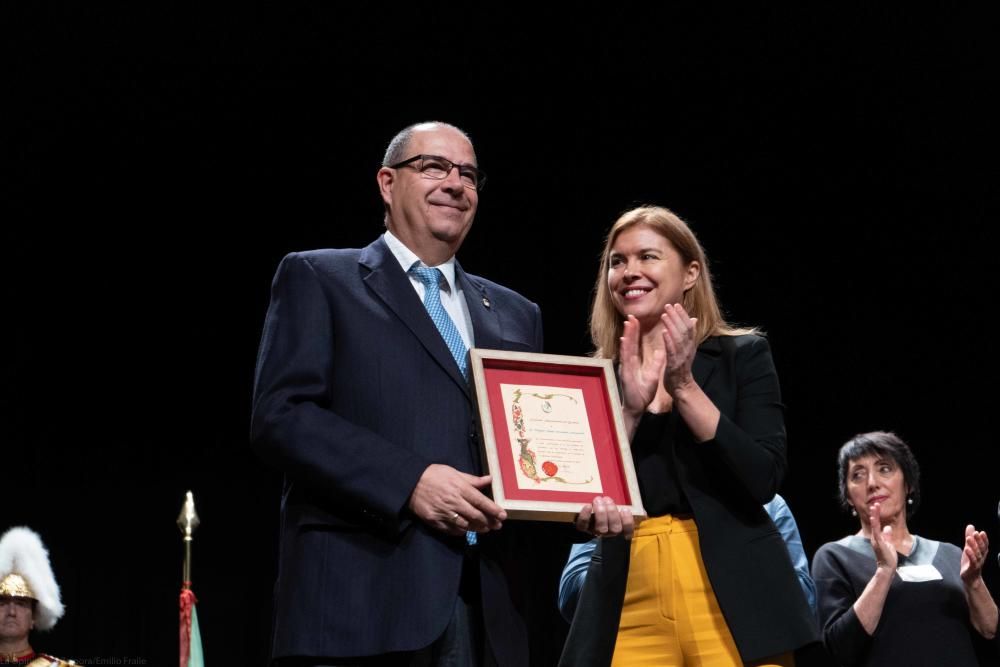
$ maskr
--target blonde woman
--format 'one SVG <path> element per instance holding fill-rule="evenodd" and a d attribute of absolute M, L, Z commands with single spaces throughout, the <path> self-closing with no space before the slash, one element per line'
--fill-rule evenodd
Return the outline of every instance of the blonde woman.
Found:
<path fill-rule="evenodd" d="M 792 650 L 818 639 L 815 620 L 800 588 L 782 537 L 762 506 L 776 494 L 786 469 L 784 420 L 777 377 L 767 341 L 754 330 L 727 325 L 716 299 L 704 250 L 686 223 L 666 208 L 645 206 L 624 213 L 611 228 L 603 252 L 591 318 L 591 332 L 597 355 L 618 362 L 624 407 L 643 503 L 651 518 L 637 527 L 630 542 L 606 529 L 591 563 L 562 658 L 562 665 L 677 666 L 793 665 Z M 615 508 L 602 498 L 580 513 L 579 528 L 592 526 L 591 515 L 615 515 Z"/>

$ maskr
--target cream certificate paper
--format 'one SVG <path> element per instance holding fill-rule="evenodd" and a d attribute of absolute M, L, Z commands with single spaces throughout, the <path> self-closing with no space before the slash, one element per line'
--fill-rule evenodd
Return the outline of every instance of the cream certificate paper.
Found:
<path fill-rule="evenodd" d="M 536 489 L 543 485 L 548 491 L 583 492 L 601 493 L 603 488 L 582 390 L 573 388 L 553 387 L 500 383 L 500 387 L 505 409 L 512 453 L 518 463 L 517 480 L 519 489 Z"/>

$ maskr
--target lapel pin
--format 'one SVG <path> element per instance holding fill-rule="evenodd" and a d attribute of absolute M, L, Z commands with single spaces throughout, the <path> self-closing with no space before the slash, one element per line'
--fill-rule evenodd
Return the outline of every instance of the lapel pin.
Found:
<path fill-rule="evenodd" d="M 488 309 L 492 306 L 489 299 L 485 296 L 483 296 L 482 301 L 483 305 Z"/>

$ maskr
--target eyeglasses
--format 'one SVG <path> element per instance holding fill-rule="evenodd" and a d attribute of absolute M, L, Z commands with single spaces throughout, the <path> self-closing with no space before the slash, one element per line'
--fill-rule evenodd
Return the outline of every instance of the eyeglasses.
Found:
<path fill-rule="evenodd" d="M 476 190 L 482 190 L 486 180 L 486 174 L 473 165 L 455 163 L 441 156 L 421 154 L 389 166 L 389 168 L 396 169 L 413 164 L 422 177 L 437 180 L 443 180 L 451 173 L 452 169 L 457 168 L 460 179 L 465 187 Z"/>

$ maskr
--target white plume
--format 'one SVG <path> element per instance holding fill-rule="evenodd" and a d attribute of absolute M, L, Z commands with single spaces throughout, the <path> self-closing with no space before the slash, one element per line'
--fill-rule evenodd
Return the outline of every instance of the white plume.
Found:
<path fill-rule="evenodd" d="M 48 553 L 37 533 L 26 527 L 15 527 L 10 529 L 0 537 L 0 580 L 12 572 L 21 576 L 32 590 L 38 602 L 35 618 L 35 627 L 41 630 L 50 630 L 64 613 L 64 608 L 60 598 L 60 591 L 51 568 Z"/>

